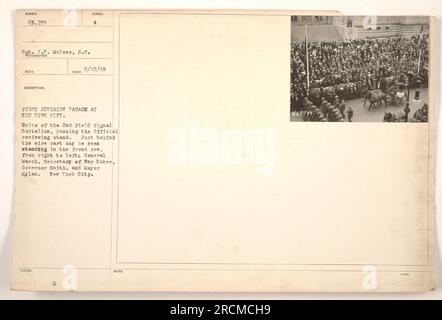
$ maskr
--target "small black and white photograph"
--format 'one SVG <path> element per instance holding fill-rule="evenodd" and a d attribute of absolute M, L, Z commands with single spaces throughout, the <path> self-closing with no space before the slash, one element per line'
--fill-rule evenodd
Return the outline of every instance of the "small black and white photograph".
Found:
<path fill-rule="evenodd" d="M 428 122 L 428 92 L 430 40 L 429 35 L 429 18 L 425 16 L 291 16 L 291 43 L 290 121 L 338 122 Z"/>

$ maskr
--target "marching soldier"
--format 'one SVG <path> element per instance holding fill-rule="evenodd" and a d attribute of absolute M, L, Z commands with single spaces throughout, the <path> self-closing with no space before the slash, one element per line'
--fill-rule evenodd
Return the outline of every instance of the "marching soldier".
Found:
<path fill-rule="evenodd" d="M 353 111 L 350 105 L 349 108 L 347 112 L 347 114 L 348 122 L 352 122 L 353 115 Z"/>
<path fill-rule="evenodd" d="M 408 122 L 408 115 L 410 112 L 411 111 L 409 107 L 409 102 L 407 102 L 405 108 L 404 107 L 405 118 L 405 122 Z"/>

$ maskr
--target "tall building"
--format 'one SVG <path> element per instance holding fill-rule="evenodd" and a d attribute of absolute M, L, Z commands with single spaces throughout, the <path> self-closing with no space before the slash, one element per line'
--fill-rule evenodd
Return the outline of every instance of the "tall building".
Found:
<path fill-rule="evenodd" d="M 292 24 L 292 42 L 300 42 L 305 40 L 305 24 L 307 26 L 309 41 L 341 40 L 363 38 L 386 37 L 393 37 L 419 34 L 423 28 L 423 32 L 428 32 L 428 17 L 424 16 L 292 16 L 291 20 Z"/>

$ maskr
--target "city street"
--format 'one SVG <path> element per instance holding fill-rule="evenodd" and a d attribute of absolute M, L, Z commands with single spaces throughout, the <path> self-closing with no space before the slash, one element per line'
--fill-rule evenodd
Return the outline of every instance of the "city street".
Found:
<path fill-rule="evenodd" d="M 401 106 L 396 106 L 390 102 L 386 108 L 384 102 L 380 106 L 374 105 L 369 112 L 368 109 L 370 102 L 367 100 L 365 108 L 364 107 L 364 98 L 349 100 L 345 102 L 347 111 L 350 105 L 354 112 L 352 122 L 382 122 L 384 117 L 385 112 L 390 112 L 394 114 L 403 113 L 404 111 L 405 103 Z M 415 89 L 410 89 L 410 109 L 409 118 L 412 118 L 414 113 L 418 109 L 415 104 L 412 103 L 415 93 Z M 428 88 L 420 88 L 420 98 L 424 103 L 428 103 Z"/>
<path fill-rule="evenodd" d="M 387 106 L 383 103 L 380 105 L 374 105 L 369 112 L 368 108 L 370 104 L 368 99 L 364 108 L 364 98 L 357 98 L 359 99 L 346 100 L 345 103 L 346 107 L 346 111 L 348 111 L 350 105 L 354 112 L 352 120 L 354 122 L 382 122 L 384 117 L 385 112 L 390 112 L 394 114 L 404 113 L 405 102 L 402 106 L 397 106 L 390 102 L 389 102 Z M 415 95 L 415 89 L 410 89 L 410 108 L 409 119 L 413 117 L 413 115 L 418 108 L 412 101 Z M 428 103 L 428 88 L 420 88 L 420 98 L 424 103 Z M 302 115 L 296 115 L 291 117 L 291 121 L 303 121 Z M 348 121 L 347 116 L 346 112 L 346 121 Z"/>

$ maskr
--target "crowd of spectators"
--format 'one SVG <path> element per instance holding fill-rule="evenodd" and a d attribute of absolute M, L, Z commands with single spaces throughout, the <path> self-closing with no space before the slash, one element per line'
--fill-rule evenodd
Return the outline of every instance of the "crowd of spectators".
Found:
<path fill-rule="evenodd" d="M 304 111 L 312 105 L 319 107 L 324 97 L 327 102 L 334 104 L 337 96 L 339 101 L 362 97 L 369 90 L 377 89 L 386 90 L 391 83 L 400 83 L 408 87 L 408 80 L 407 73 L 418 74 L 422 80 L 418 81 L 424 86 L 428 84 L 429 38 L 427 34 L 420 35 L 389 38 L 373 38 L 338 41 L 308 42 L 309 90 L 307 85 L 306 52 L 305 43 L 292 43 L 291 48 L 291 111 Z M 419 55 L 420 59 L 419 74 L 418 73 L 418 65 Z M 417 85 L 412 79 L 411 86 Z"/>

